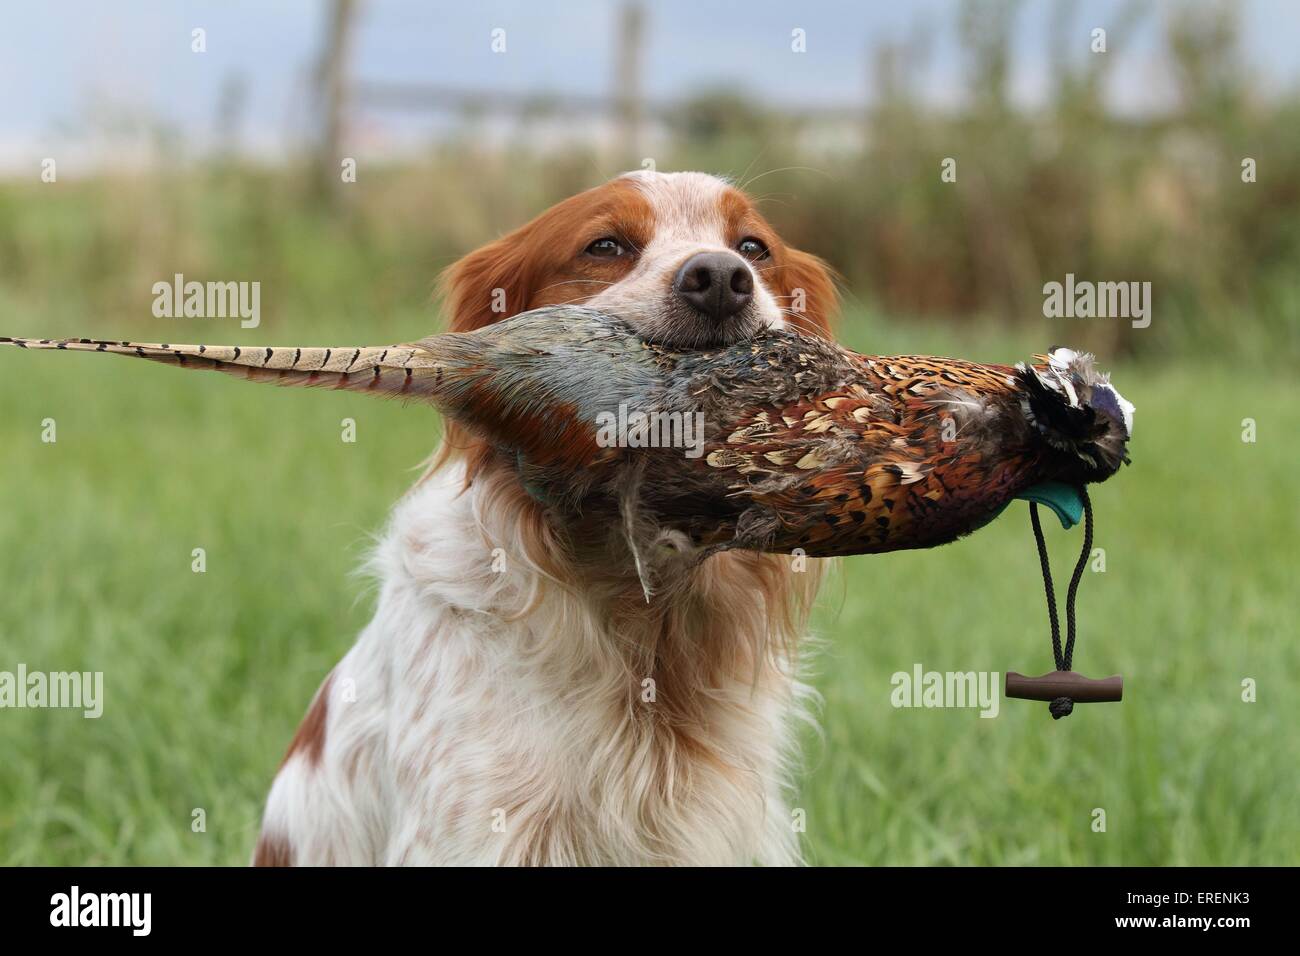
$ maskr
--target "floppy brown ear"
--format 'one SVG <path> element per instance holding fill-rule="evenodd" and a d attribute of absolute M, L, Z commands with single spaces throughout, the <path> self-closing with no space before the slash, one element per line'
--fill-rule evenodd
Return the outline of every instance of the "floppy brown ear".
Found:
<path fill-rule="evenodd" d="M 533 264 L 525 226 L 466 255 L 444 271 L 440 279 L 449 331 L 462 332 L 477 330 L 526 310 L 531 296 Z M 466 488 L 492 457 L 491 446 L 474 436 L 450 418 L 444 424 L 443 441 L 431 460 L 425 475 L 426 479 L 456 452 L 467 455 L 465 483 Z"/>
<path fill-rule="evenodd" d="M 827 337 L 831 335 L 831 322 L 838 312 L 839 301 L 834 282 L 834 273 L 824 261 L 813 255 L 794 249 L 786 248 L 782 262 L 775 275 L 780 305 L 787 310 L 787 319 L 804 331 Z"/>
<path fill-rule="evenodd" d="M 441 279 L 450 331 L 459 332 L 476 330 L 526 310 L 531 293 L 533 263 L 527 251 L 531 246 L 521 237 L 522 229 L 516 231 L 470 253 L 445 270 Z"/>

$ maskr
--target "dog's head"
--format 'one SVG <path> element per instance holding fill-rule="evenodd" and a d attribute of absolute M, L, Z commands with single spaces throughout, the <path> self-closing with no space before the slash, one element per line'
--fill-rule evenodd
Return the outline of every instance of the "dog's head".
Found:
<path fill-rule="evenodd" d="M 700 173 L 632 172 L 561 202 L 522 227 L 466 256 L 448 270 L 444 280 L 453 331 L 469 331 L 533 308 L 559 303 L 583 303 L 619 316 L 632 323 L 646 339 L 681 348 L 700 348 L 733 343 L 766 326 L 779 327 L 788 324 L 819 334 L 826 334 L 837 301 L 830 273 L 820 259 L 787 246 L 743 192 L 715 177 Z"/>
<path fill-rule="evenodd" d="M 707 348 L 739 341 L 765 327 L 792 326 L 811 334 L 827 335 L 838 302 L 830 270 L 820 259 L 788 246 L 742 191 L 713 176 L 699 173 L 630 173 L 557 204 L 527 224 L 464 257 L 446 271 L 443 281 L 452 331 L 470 331 L 547 304 L 580 303 L 614 314 L 633 324 L 646 339 L 681 348 Z M 435 467 L 450 455 L 464 455 L 466 487 L 484 478 L 482 490 L 531 559 L 553 577 L 573 576 L 561 556 L 565 552 L 536 503 L 506 469 L 491 469 L 495 451 L 449 422 Z M 791 575 L 782 560 L 770 555 L 719 554 L 694 581 L 729 610 L 724 619 L 743 619 L 752 612 L 754 591 L 764 595 L 767 611 L 788 623 L 802 616 L 790 595 L 809 597 L 815 590 L 815 574 Z"/>

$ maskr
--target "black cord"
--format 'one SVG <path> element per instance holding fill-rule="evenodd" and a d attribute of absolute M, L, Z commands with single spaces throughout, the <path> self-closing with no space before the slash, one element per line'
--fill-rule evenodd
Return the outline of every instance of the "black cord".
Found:
<path fill-rule="evenodd" d="M 1083 546 L 1069 585 L 1066 604 L 1067 634 L 1065 644 L 1062 648 L 1058 615 L 1049 560 L 1036 502 L 1030 504 L 1031 520 L 1043 575 L 1050 622 L 1055 666 L 1058 671 L 1072 670 L 1072 659 L 1076 636 L 1076 618 L 1075 607 L 1078 588 L 1091 553 L 1093 537 L 1093 516 L 1091 504 L 1086 488 L 1080 487 L 1079 492 L 1084 508 L 1085 526 Z M 1062 696 L 1051 701 L 1049 709 L 1054 719 L 1065 717 L 1072 713 L 1073 701 L 1068 697 Z"/>
<path fill-rule="evenodd" d="M 1039 517 L 1037 502 L 1031 502 L 1030 507 L 1031 521 L 1036 542 L 1044 581 L 1050 622 L 1053 651 L 1056 669 L 1061 670 L 1063 657 L 1059 623 L 1049 558 Z"/>
<path fill-rule="evenodd" d="M 1079 492 L 1084 505 L 1085 519 L 1084 540 L 1080 556 L 1073 573 L 1067 596 L 1067 638 L 1064 656 L 1064 670 L 1072 670 L 1072 658 L 1076 634 L 1075 607 L 1077 593 L 1082 577 L 1091 554 L 1093 537 L 1093 515 L 1090 499 L 1085 488 L 1080 487 Z"/>

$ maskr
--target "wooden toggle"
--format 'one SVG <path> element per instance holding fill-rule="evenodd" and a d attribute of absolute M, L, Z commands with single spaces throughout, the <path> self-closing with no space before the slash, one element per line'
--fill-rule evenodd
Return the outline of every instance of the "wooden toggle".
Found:
<path fill-rule="evenodd" d="M 1065 697 L 1076 703 L 1117 702 L 1122 700 L 1123 680 L 1121 674 L 1102 679 L 1091 679 L 1075 672 L 1058 670 L 1036 677 L 1028 677 L 1015 672 L 1007 672 L 1005 676 L 1005 696 L 1009 698 L 1049 701 Z"/>

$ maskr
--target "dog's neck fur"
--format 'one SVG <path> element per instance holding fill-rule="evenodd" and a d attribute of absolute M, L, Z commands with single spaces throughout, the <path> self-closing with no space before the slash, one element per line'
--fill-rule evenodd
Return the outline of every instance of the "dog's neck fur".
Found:
<path fill-rule="evenodd" d="M 392 683 L 387 720 L 397 832 L 387 834 L 388 862 L 615 863 L 780 863 L 798 860 L 798 845 L 786 801 L 796 725 L 810 693 L 794 675 L 793 651 L 818 577 L 815 569 L 799 574 L 784 557 L 739 553 L 721 554 L 671 580 L 648 606 L 628 560 L 598 569 L 579 559 L 505 467 L 488 465 L 467 482 L 464 461 L 455 457 L 425 479 L 399 505 L 374 561 L 383 585 L 377 617 L 339 671 L 380 669 Z M 402 820 L 423 821 L 405 833 Z"/>

